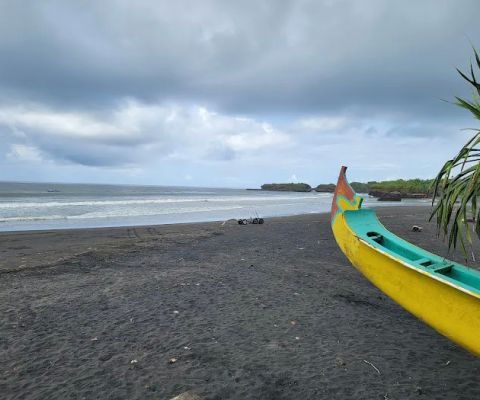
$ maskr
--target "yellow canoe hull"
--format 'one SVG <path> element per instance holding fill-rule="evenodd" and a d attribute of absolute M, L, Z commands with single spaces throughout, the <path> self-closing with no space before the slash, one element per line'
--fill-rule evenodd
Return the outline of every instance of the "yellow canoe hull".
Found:
<path fill-rule="evenodd" d="M 337 198 L 336 209 L 332 211 L 332 230 L 339 247 L 356 269 L 362 273 L 369 281 L 397 303 L 440 333 L 476 355 L 480 357 L 480 295 L 474 291 L 443 278 L 441 274 L 434 274 L 420 269 L 400 257 L 396 257 L 363 239 L 352 227 L 347 217 L 351 210 L 359 209 L 360 205 Z"/>

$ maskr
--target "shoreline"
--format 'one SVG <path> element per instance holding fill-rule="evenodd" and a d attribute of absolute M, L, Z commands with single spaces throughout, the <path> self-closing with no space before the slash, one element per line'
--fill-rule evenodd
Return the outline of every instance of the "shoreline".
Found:
<path fill-rule="evenodd" d="M 187 222 L 160 223 L 156 224 L 143 224 L 107 226 L 87 227 L 65 228 L 41 229 L 35 229 L 3 231 L 0 230 L 0 236 L 4 235 L 17 234 L 60 232 L 67 232 L 74 233 L 75 231 L 94 230 L 109 230 L 135 228 L 152 228 L 167 227 L 181 225 L 191 225 L 193 226 L 203 224 L 212 224 L 233 223 L 234 220 L 236 224 L 239 219 L 233 218 L 225 220 L 211 220 Z M 306 213 L 285 215 L 269 217 L 263 217 L 269 220 L 311 215 L 320 215 L 329 214 L 329 210 L 324 212 L 314 213 Z"/>
<path fill-rule="evenodd" d="M 457 346 L 406 312 L 375 288 L 354 269 L 339 250 L 331 234 L 328 213 L 270 218 L 262 225 L 211 222 L 132 227 L 0 233 L 0 357 L 0 386 L 5 397 L 31 399 L 41 398 L 62 399 L 75 395 L 80 398 L 169 399 L 188 390 L 198 393 L 202 399 L 259 399 L 338 398 L 445 399 L 458 397 L 479 398 L 480 360 Z M 377 207 L 378 217 L 386 227 L 402 238 L 442 256 L 446 246 L 434 236 L 435 226 L 426 222 L 427 207 Z M 423 232 L 411 232 L 411 225 L 423 225 Z M 458 254 L 452 257 L 461 262 Z"/>
<path fill-rule="evenodd" d="M 179 217 L 185 217 L 185 214 L 178 214 L 178 219 L 149 222 L 159 217 L 156 215 L 141 215 L 133 217 L 114 217 L 101 219 L 83 220 L 69 219 L 68 217 L 49 220 L 38 220 L 33 219 L 29 222 L 25 221 L 20 222 L 25 227 L 4 230 L 6 222 L 0 222 L 0 235 L 18 232 L 36 232 L 59 231 L 67 231 L 81 229 L 93 229 L 128 228 L 152 226 L 162 226 L 182 224 L 214 223 L 228 221 L 232 219 L 240 219 L 256 216 L 247 209 L 246 212 L 238 213 L 234 216 L 233 213 L 222 214 L 226 219 L 222 218 L 218 215 L 211 217 L 183 219 Z M 266 219 L 292 217 L 304 215 L 310 215 L 330 213 L 330 200 L 327 205 L 323 204 L 319 206 L 321 210 L 297 212 L 294 211 L 272 216 L 267 213 L 259 213 L 262 218 Z M 429 207 L 429 204 L 414 201 L 400 206 L 397 202 L 364 202 L 365 206 L 370 208 L 397 207 Z M 41 225 L 40 221 L 47 227 L 30 227 L 34 225 Z M 170 217 L 175 216 L 173 213 L 167 216 Z M 63 225 L 68 221 L 68 226 Z M 129 218 L 132 222 L 128 223 Z M 166 216 L 160 215 L 162 218 Z"/>

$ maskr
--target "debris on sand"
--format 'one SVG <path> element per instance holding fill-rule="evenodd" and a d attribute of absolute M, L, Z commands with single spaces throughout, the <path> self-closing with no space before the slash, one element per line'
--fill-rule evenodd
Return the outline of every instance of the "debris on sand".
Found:
<path fill-rule="evenodd" d="M 192 391 L 188 391 L 178 395 L 171 399 L 169 400 L 202 400 L 202 398 L 193 392 Z"/>
<path fill-rule="evenodd" d="M 415 232 L 421 232 L 423 229 L 423 227 L 417 225 L 413 225 L 412 227 L 412 231 Z"/>
<path fill-rule="evenodd" d="M 379 375 L 381 374 L 380 370 L 372 363 L 366 360 L 362 360 L 367 364 L 370 365 Z"/>
<path fill-rule="evenodd" d="M 152 385 L 148 384 L 144 386 L 146 390 L 153 392 L 155 392 L 157 389 L 155 385 Z"/>
<path fill-rule="evenodd" d="M 173 364 L 177 362 L 177 358 L 172 357 L 172 359 L 171 357 L 168 361 L 169 364 Z"/>
<path fill-rule="evenodd" d="M 338 367 L 342 367 L 346 365 L 346 362 L 342 359 L 344 358 L 338 357 L 336 357 L 335 362 L 335 363 Z"/>
<path fill-rule="evenodd" d="M 230 219 L 223 221 L 224 222 L 220 225 L 223 226 L 227 224 L 237 224 L 237 220 L 235 219 Z"/>

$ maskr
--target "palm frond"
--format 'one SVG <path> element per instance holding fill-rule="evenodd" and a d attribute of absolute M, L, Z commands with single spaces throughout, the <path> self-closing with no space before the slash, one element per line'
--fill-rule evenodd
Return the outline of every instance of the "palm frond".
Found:
<path fill-rule="evenodd" d="M 475 134 L 460 150 L 455 157 L 445 162 L 432 183 L 433 198 L 432 203 L 433 207 L 430 220 L 436 218 L 437 232 L 443 234 L 447 239 L 449 250 L 459 245 L 465 257 L 467 256 L 466 245 L 473 245 L 472 230 L 480 238 L 480 211 L 478 207 L 477 200 L 480 194 L 480 130 L 474 130 Z M 480 102 L 475 97 L 470 101 L 456 97 L 456 105 L 469 111 L 476 119 L 480 120 Z M 480 95 L 480 85 L 475 74 L 472 62 L 470 66 L 469 76 L 457 69 L 462 78 L 472 85 L 475 91 Z M 480 56 L 474 48 L 476 66 L 480 71 Z M 474 222 L 473 226 L 469 226 L 470 221 Z"/>

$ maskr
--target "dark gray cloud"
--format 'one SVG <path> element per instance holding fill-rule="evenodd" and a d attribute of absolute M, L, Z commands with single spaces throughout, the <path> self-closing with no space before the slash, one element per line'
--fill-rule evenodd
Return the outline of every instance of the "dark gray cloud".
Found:
<path fill-rule="evenodd" d="M 68 2 L 63 1 L 29 2 L 3 2 L 0 6 L 0 87 L 4 101 L 26 97 L 36 101 L 75 108 L 111 107 L 121 97 L 130 96 L 147 102 L 180 101 L 204 104 L 228 112 L 254 114 L 290 112 L 296 114 L 345 111 L 376 114 L 385 112 L 443 116 L 455 113 L 439 101 L 465 90 L 453 69 L 457 66 L 464 67 L 471 52 L 469 38 L 474 42 L 480 39 L 480 26 L 477 20 L 480 7 L 477 1 L 426 1 L 410 3 L 379 1 L 246 1 L 242 2 L 198 1 L 159 2 L 153 1 Z"/>

